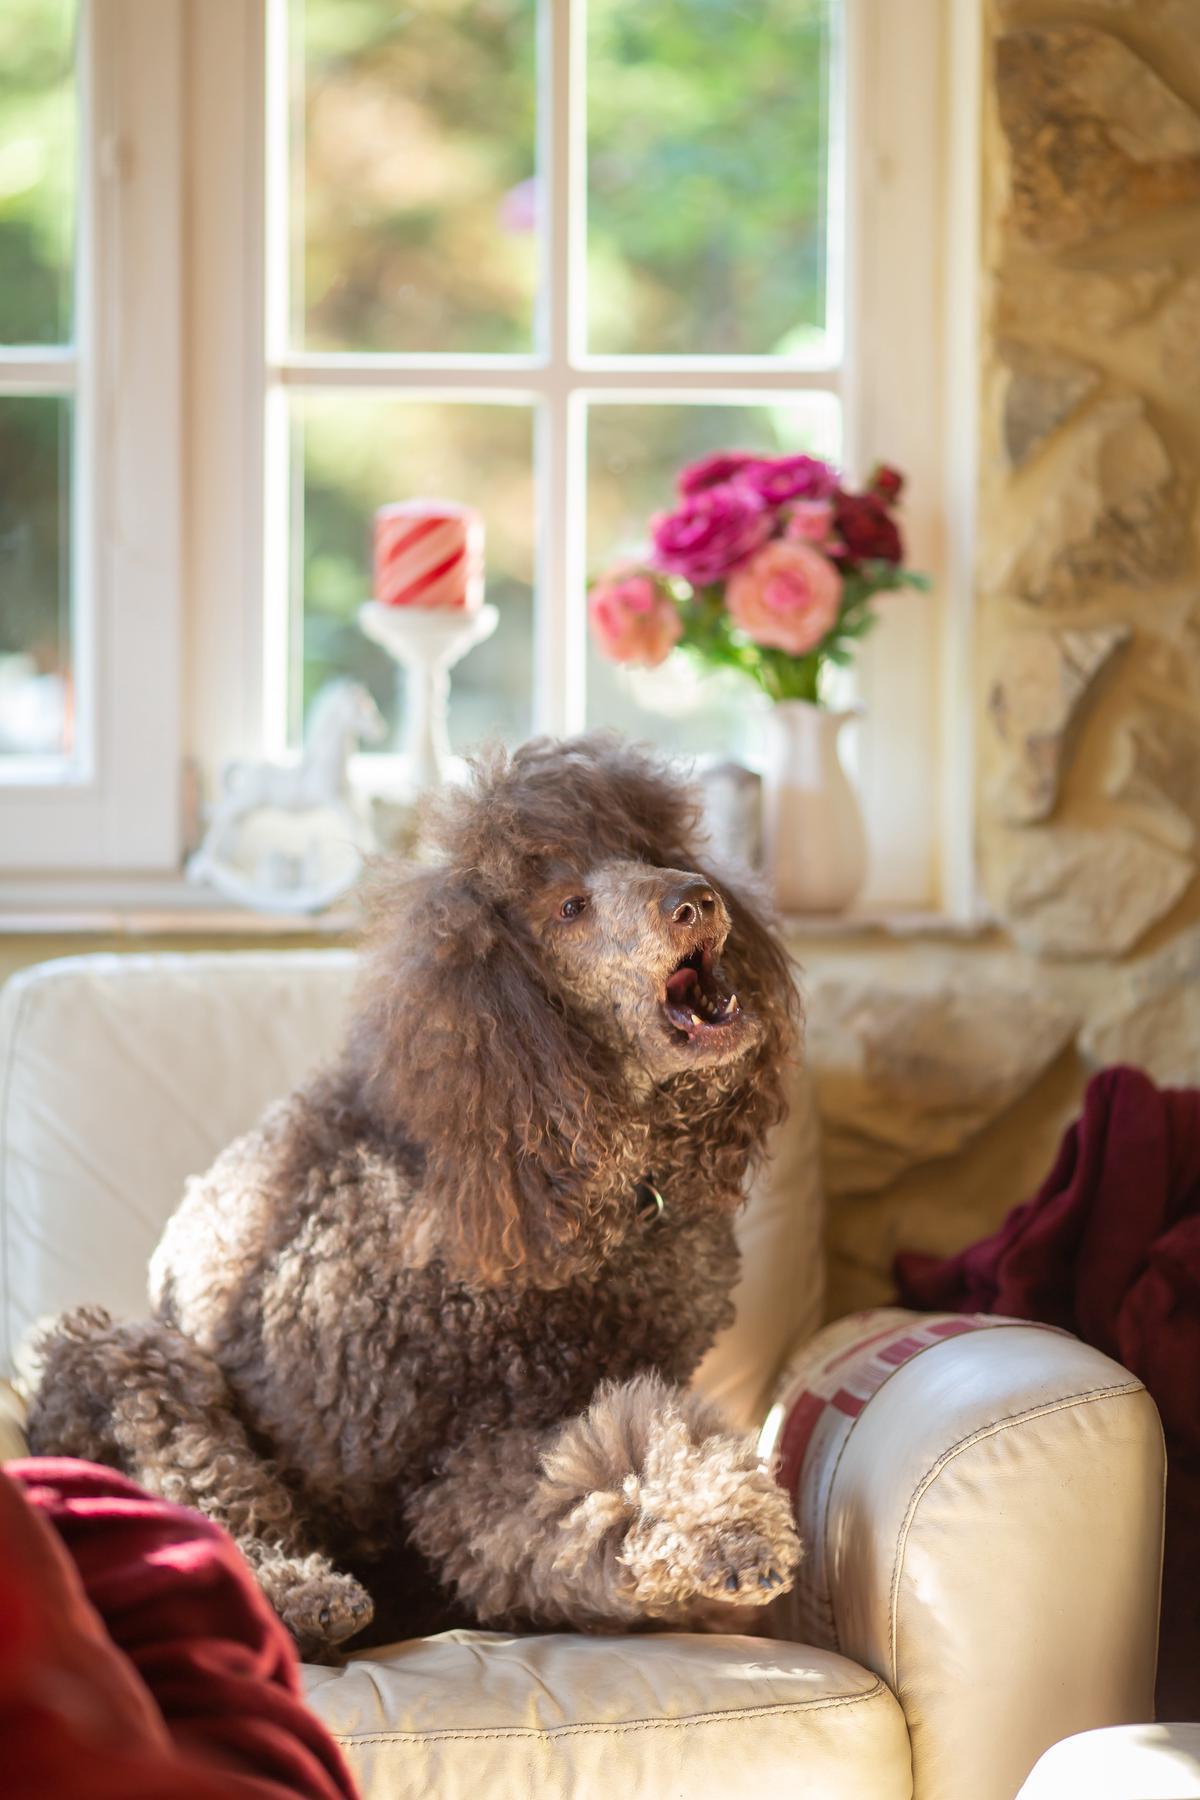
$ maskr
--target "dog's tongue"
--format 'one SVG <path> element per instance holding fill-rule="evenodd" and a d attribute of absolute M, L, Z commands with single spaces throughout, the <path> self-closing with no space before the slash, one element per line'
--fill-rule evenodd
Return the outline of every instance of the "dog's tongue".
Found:
<path fill-rule="evenodd" d="M 696 968 L 685 964 L 670 975 L 666 981 L 664 997 L 665 1010 L 672 1023 L 692 1038 L 697 1030 L 727 1024 L 740 1011 L 735 994 L 725 994 L 722 984 L 712 979 L 706 980 Z"/>
<path fill-rule="evenodd" d="M 666 994 L 669 1002 L 676 1006 L 687 1007 L 700 993 L 700 983 L 696 970 L 685 965 L 674 972 L 666 981 Z"/>

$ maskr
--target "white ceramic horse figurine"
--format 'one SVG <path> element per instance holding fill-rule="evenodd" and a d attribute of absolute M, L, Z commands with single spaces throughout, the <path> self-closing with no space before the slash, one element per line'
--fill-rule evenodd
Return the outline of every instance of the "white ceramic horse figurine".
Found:
<path fill-rule="evenodd" d="M 290 811 L 347 804 L 350 794 L 348 763 L 360 741 L 380 743 L 386 735 L 386 726 L 371 695 L 363 684 L 345 678 L 323 686 L 311 705 L 302 759 L 296 764 L 234 762 L 225 770 L 223 796 L 214 812 L 214 821 L 219 815 L 236 816 L 268 806 Z"/>
<path fill-rule="evenodd" d="M 349 760 L 360 742 L 380 743 L 388 731 L 373 699 L 363 684 L 345 678 L 323 687 L 311 706 L 303 756 L 293 764 L 239 762 L 228 766 L 202 845 L 188 863 L 188 879 L 211 883 L 243 905 L 292 912 L 319 910 L 343 893 L 357 871 L 359 854 L 373 847 L 370 828 L 354 799 L 348 775 Z M 259 858 L 253 875 L 247 873 L 245 856 L 237 854 L 242 836 L 254 814 L 315 814 L 313 839 L 301 853 L 272 849 Z M 321 875 L 322 848 L 333 842 L 348 853 L 337 875 Z"/>

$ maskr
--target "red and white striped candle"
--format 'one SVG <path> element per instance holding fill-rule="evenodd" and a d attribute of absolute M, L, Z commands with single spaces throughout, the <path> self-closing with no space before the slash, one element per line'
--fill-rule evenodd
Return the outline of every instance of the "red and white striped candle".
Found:
<path fill-rule="evenodd" d="M 473 508 L 448 501 L 422 498 L 383 506 L 375 513 L 373 542 L 374 562 L 374 591 L 377 601 L 388 606 L 475 611 L 482 605 L 484 582 L 484 526 L 482 516 Z"/>

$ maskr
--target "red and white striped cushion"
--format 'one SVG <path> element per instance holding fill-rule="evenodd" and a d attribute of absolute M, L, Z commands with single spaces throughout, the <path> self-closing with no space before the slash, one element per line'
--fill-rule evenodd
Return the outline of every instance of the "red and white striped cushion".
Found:
<path fill-rule="evenodd" d="M 760 1450 L 791 1497 L 806 1552 L 788 1600 L 789 1633 L 827 1648 L 837 1648 L 826 1534 L 830 1495 L 842 1453 L 858 1418 L 872 1398 L 899 1369 L 920 1354 L 961 1335 L 1015 1323 L 1000 1316 L 945 1314 L 918 1315 L 900 1309 L 878 1309 L 848 1316 L 822 1331 L 789 1360 L 776 1389 L 777 1397 L 760 1435 Z"/>

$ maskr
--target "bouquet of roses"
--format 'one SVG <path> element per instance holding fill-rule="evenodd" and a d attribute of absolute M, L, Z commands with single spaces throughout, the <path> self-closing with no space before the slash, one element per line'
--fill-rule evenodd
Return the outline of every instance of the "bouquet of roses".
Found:
<path fill-rule="evenodd" d="M 797 699 L 819 703 L 822 667 L 850 663 L 855 645 L 877 621 L 871 603 L 880 593 L 928 585 L 925 577 L 903 568 L 903 544 L 893 512 L 904 482 L 898 471 L 880 464 L 861 493 L 846 489 L 834 467 L 807 454 L 771 458 L 729 451 L 713 455 L 680 471 L 676 509 L 651 519 L 652 550 L 645 562 L 617 567 L 594 582 L 589 593 L 589 617 L 594 638 L 604 655 L 619 663 L 655 667 L 679 645 L 708 668 L 729 667 L 747 674 L 774 701 Z"/>

